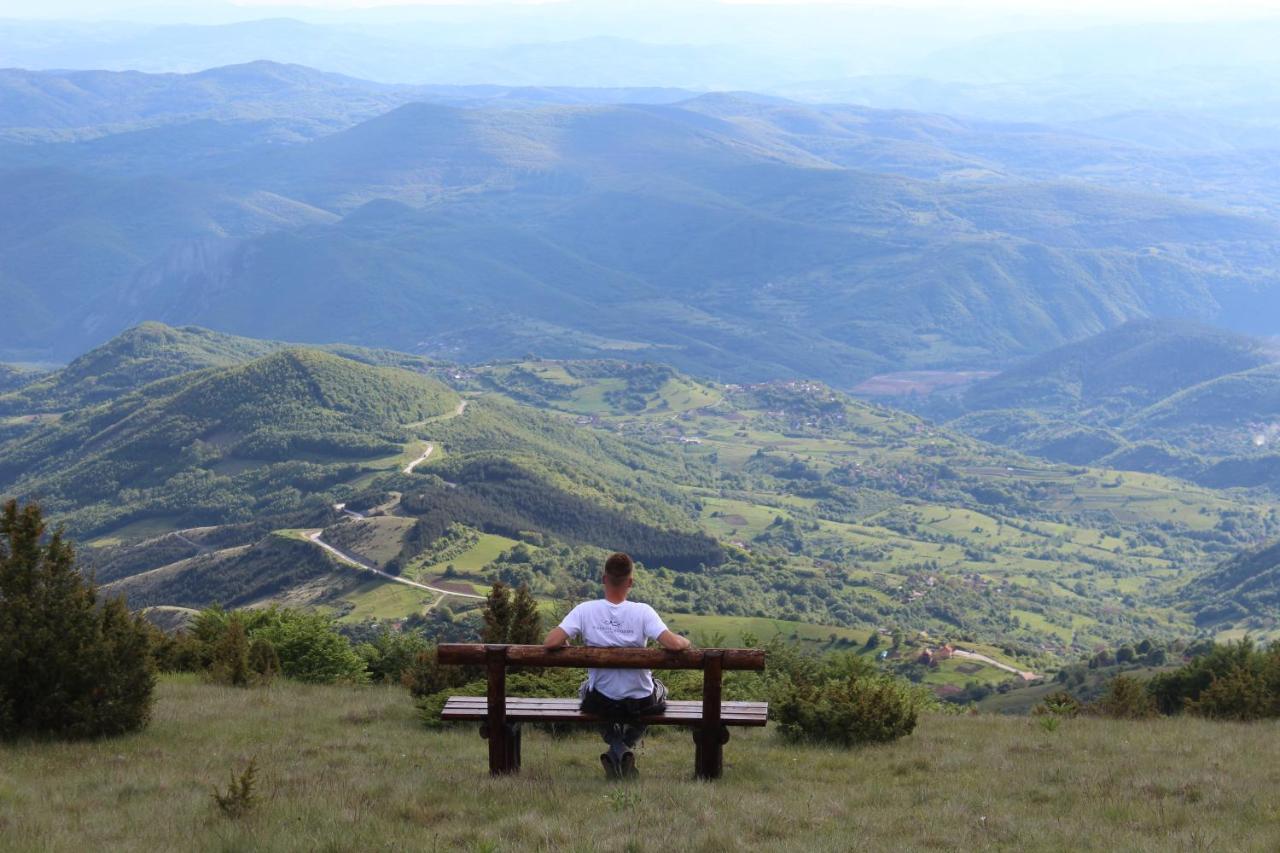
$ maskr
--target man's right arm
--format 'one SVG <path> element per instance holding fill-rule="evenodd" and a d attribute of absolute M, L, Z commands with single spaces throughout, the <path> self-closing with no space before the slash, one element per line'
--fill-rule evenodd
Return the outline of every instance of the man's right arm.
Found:
<path fill-rule="evenodd" d="M 549 650 L 563 646 L 568 642 L 569 636 L 567 632 L 561 627 L 555 627 L 549 632 L 544 641 L 543 645 L 545 649 Z"/>
<path fill-rule="evenodd" d="M 663 631 L 656 640 L 664 648 L 671 651 L 681 651 L 687 649 L 692 645 L 689 639 L 681 635 L 676 634 L 668 629 Z"/>

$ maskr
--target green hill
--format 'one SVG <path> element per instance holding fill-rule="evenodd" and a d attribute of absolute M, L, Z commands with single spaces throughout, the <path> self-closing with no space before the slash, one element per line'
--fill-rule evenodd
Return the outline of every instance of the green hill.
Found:
<path fill-rule="evenodd" d="M 426 376 L 312 350 L 284 349 L 245 364 L 208 368 L 156 381 L 102 404 L 39 420 L 0 446 L 0 491 L 37 498 L 79 538 L 94 537 L 93 564 L 104 580 L 133 590 L 149 604 L 194 606 L 213 600 L 304 600 L 343 612 L 414 615 L 424 608 L 424 590 L 373 602 L 379 580 L 336 597 L 317 589 L 356 569 L 351 562 L 306 566 L 291 559 L 267 569 L 262 550 L 274 530 L 296 547 L 324 553 L 300 531 L 316 531 L 357 563 L 475 595 L 499 578 L 527 583 L 545 600 L 587 595 L 605 549 L 628 549 L 644 563 L 637 594 L 705 631 L 740 634 L 764 623 L 829 627 L 833 644 L 894 627 L 986 647 L 1026 669 L 1135 636 L 1170 637 L 1191 629 L 1193 611 L 1167 598 L 1191 577 L 1280 529 L 1270 502 L 1149 475 L 1049 464 L 855 400 L 813 381 L 720 386 L 640 361 L 537 361 L 445 368 L 395 353 L 354 351 L 354 355 L 438 371 L 466 397 Z M 962 689 L 964 672 L 928 670 L 915 675 Z"/>
<path fill-rule="evenodd" d="M 157 380 L 199 369 L 239 364 L 267 354 L 279 347 L 267 342 L 225 335 L 193 327 L 174 329 L 159 323 L 149 322 L 128 330 L 108 343 L 72 361 L 67 367 L 11 393 L 0 395 L 0 414 L 56 413 L 81 408 L 110 400 Z"/>
<path fill-rule="evenodd" d="M 1280 629 L 1280 542 L 1266 547 L 1247 551 L 1233 557 L 1195 579 L 1179 592 L 1179 597 L 1195 610 L 1197 625 L 1206 628 L 1236 627 L 1260 635 L 1271 635 Z"/>
<path fill-rule="evenodd" d="M 195 523 L 247 520 L 252 509 L 278 511 L 318 505 L 301 492 L 321 491 L 350 478 L 380 458 L 397 464 L 406 438 L 405 425 L 452 411 L 458 402 L 455 394 L 434 380 L 402 370 L 370 366 L 311 350 L 291 349 L 234 367 L 209 369 L 154 382 L 111 403 L 64 415 L 57 423 L 20 438 L 7 446 L 0 467 L 0 487 L 12 494 L 38 496 L 53 510 L 66 513 L 72 529 L 87 533 L 146 517 L 190 518 Z"/>
<path fill-rule="evenodd" d="M 0 415 L 56 414 L 113 400 L 152 382 L 196 370 L 242 364 L 291 346 L 282 342 L 229 335 L 194 326 L 176 328 L 148 320 L 74 360 L 64 368 L 42 376 L 38 373 L 18 374 L 40 380 L 22 382 L 19 390 L 0 394 Z M 391 351 L 331 343 L 315 349 L 374 366 L 398 367 L 417 372 L 427 372 L 435 366 L 428 359 Z"/>

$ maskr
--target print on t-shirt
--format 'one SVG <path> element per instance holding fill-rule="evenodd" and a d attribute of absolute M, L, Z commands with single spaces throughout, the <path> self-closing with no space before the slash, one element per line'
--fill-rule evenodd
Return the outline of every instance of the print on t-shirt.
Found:
<path fill-rule="evenodd" d="M 579 603 L 558 626 L 571 637 L 580 637 L 584 645 L 596 647 L 643 647 L 647 640 L 656 640 L 667 628 L 653 608 L 646 604 L 635 602 L 612 603 L 604 599 Z M 653 681 L 650 671 L 631 669 L 588 669 L 588 686 L 613 699 L 644 698 L 653 694 Z"/>

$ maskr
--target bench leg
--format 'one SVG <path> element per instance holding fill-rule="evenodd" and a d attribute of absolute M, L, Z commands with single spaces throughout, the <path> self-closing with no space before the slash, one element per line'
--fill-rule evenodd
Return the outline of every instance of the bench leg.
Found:
<path fill-rule="evenodd" d="M 711 780 L 721 778 L 723 770 L 723 747 L 728 741 L 730 736 L 728 727 L 722 725 L 711 729 L 694 728 L 692 734 L 695 746 L 695 777 L 702 780 Z"/>
<path fill-rule="evenodd" d="M 522 729 L 519 723 L 506 724 L 508 730 L 506 739 L 507 751 L 507 772 L 515 773 L 519 771 L 521 766 L 521 747 Z"/>
<path fill-rule="evenodd" d="M 504 724 L 498 727 L 496 732 L 491 732 L 488 723 L 483 723 L 479 728 L 480 737 L 490 740 L 490 775 L 504 775 L 518 772 L 521 765 L 521 727 L 519 723 Z M 495 736 L 498 740 L 497 744 L 492 743 Z"/>

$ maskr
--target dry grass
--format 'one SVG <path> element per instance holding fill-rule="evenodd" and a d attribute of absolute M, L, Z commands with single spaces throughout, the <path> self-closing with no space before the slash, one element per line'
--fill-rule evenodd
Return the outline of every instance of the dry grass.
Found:
<path fill-rule="evenodd" d="M 769 731 L 737 735 L 727 747 L 727 777 L 714 785 L 690 781 L 692 747 L 686 734 L 668 731 L 650 739 L 640 762 L 643 778 L 634 784 L 605 784 L 599 777 L 598 746 L 588 734 L 562 739 L 527 732 L 522 776 L 494 781 L 485 774 L 485 745 L 472 727 L 433 734 L 418 726 L 407 694 L 394 688 L 330 688 L 286 684 L 243 692 L 173 678 L 161 683 L 154 723 L 141 735 L 96 743 L 0 746 L 0 848 L 7 850 L 679 850 L 1274 850 L 1280 847 L 1280 731 L 1272 724 L 1239 726 L 1184 719 L 1140 723 L 1070 720 L 1048 733 L 1033 718 L 926 717 L 914 735 L 895 745 L 848 752 L 783 746 Z M 234 820 L 221 814 L 210 792 L 257 757 L 259 802 L 246 816 Z"/>

